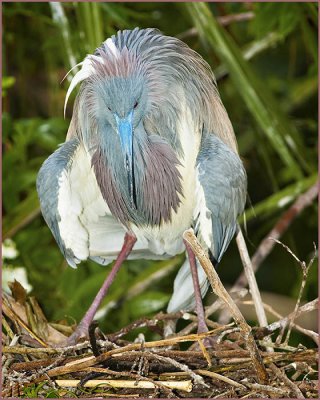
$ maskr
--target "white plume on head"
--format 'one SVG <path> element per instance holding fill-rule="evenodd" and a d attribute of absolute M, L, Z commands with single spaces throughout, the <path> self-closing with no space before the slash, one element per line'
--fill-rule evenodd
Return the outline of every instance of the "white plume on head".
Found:
<path fill-rule="evenodd" d="M 81 82 L 87 78 L 94 73 L 94 66 L 92 62 L 92 60 L 98 61 L 99 62 L 103 62 L 102 58 L 98 56 L 92 55 L 87 55 L 83 62 L 82 62 L 78 64 L 69 71 L 68 73 L 74 68 L 81 65 L 82 67 L 75 75 L 72 80 L 68 89 L 65 100 L 64 107 L 64 115 L 65 117 L 66 108 L 69 97 L 72 92 L 77 85 L 77 84 Z"/>
<path fill-rule="evenodd" d="M 66 108 L 69 97 L 72 92 L 77 85 L 79 83 L 86 79 L 95 72 L 94 67 L 94 61 L 98 62 L 103 63 L 104 61 L 102 57 L 97 55 L 87 55 L 84 60 L 70 69 L 66 76 L 75 68 L 78 66 L 82 66 L 82 68 L 76 73 L 71 82 L 66 95 L 64 106 L 64 115 L 65 117 Z M 108 38 L 104 43 L 105 47 L 109 50 L 112 56 L 118 58 L 119 54 L 119 51 L 111 38 Z"/>
<path fill-rule="evenodd" d="M 115 45 L 112 39 L 110 38 L 108 38 L 104 43 L 110 50 L 115 57 L 118 57 L 119 55 L 119 51 Z"/>

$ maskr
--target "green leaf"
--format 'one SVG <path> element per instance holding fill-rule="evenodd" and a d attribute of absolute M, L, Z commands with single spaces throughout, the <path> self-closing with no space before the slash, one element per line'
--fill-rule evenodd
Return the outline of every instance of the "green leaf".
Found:
<path fill-rule="evenodd" d="M 138 318 L 141 316 L 145 316 L 152 313 L 157 312 L 165 306 L 169 300 L 171 296 L 167 294 L 157 291 L 147 291 L 137 296 L 131 300 L 128 306 L 132 318 Z"/>
<path fill-rule="evenodd" d="M 291 110 L 298 107 L 309 99 L 317 93 L 318 87 L 318 76 L 308 76 L 303 78 L 295 80 L 290 87 L 290 93 L 289 91 L 288 101 L 286 105 L 286 110 Z"/>
<path fill-rule="evenodd" d="M 266 3 L 255 3 L 255 10 L 254 8 L 255 16 L 251 23 L 251 29 L 257 37 L 262 37 L 273 30 L 278 32 L 283 38 L 292 32 L 298 24 L 303 12 L 303 6 L 302 4 L 274 2 L 268 2 Z"/>
<path fill-rule="evenodd" d="M 98 265 L 92 262 L 85 262 L 80 264 L 75 271 L 68 266 L 60 278 L 58 284 L 59 291 L 62 297 L 66 299 L 65 307 L 63 311 L 63 315 L 72 315 L 75 319 L 80 319 L 87 308 L 89 307 L 99 290 L 111 270 L 111 265 L 104 267 Z M 126 263 L 120 269 L 108 291 L 108 292 L 102 303 L 102 307 L 107 303 L 119 301 L 125 295 L 130 282 L 130 276 L 128 273 Z M 56 318 L 61 318 L 61 310 L 57 310 Z"/>
<path fill-rule="evenodd" d="M 31 194 L 8 214 L 3 220 L 3 239 L 12 237 L 18 230 L 25 226 L 37 216 L 40 212 L 38 196 L 35 189 Z"/>
<path fill-rule="evenodd" d="M 6 76 L 8 77 L 3 77 L 2 80 L 2 90 L 5 90 L 11 87 L 15 84 L 16 80 L 15 77 L 9 76 L 10 77 Z"/>
<path fill-rule="evenodd" d="M 205 3 L 184 3 L 191 16 L 202 39 L 211 45 L 212 49 L 216 52 L 228 68 L 234 85 L 250 111 L 252 115 L 279 156 L 284 164 L 288 167 L 292 179 L 298 180 L 303 177 L 303 169 L 309 172 L 313 170 L 303 156 L 303 147 L 299 138 L 299 134 L 296 128 L 281 110 L 278 103 L 266 86 L 264 82 L 254 71 L 250 64 L 244 60 L 240 50 L 231 37 L 225 30 L 221 28 Z"/>

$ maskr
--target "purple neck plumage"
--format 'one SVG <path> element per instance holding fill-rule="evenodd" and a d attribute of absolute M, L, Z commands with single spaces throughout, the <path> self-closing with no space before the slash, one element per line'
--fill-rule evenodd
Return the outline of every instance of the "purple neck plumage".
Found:
<path fill-rule="evenodd" d="M 120 158 L 116 157 L 117 151 L 116 145 L 111 154 L 109 146 L 104 149 L 99 145 L 92 158 L 93 169 L 104 200 L 106 201 L 111 212 L 120 222 L 126 226 L 130 223 L 137 225 L 159 226 L 163 223 L 171 221 L 173 211 L 176 212 L 181 201 L 179 195 L 183 197 L 181 181 L 181 176 L 177 168 L 180 163 L 171 147 L 163 139 L 156 135 L 148 136 L 142 141 L 134 140 L 134 178 L 135 204 L 131 205 L 129 192 L 126 183 L 125 169 Z"/>

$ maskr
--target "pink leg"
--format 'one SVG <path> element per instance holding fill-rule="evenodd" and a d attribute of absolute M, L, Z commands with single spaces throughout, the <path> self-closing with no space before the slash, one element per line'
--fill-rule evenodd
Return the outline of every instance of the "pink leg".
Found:
<path fill-rule="evenodd" d="M 80 338 L 88 336 L 88 329 L 92 321 L 101 302 L 105 296 L 109 288 L 122 264 L 126 259 L 130 253 L 137 239 L 132 234 L 126 233 L 124 240 L 123 246 L 113 266 L 111 271 L 105 280 L 88 310 L 77 327 L 74 333 L 68 338 L 67 343 L 69 345 L 75 344 Z"/>
<path fill-rule="evenodd" d="M 198 318 L 198 333 L 204 333 L 208 331 L 208 328 L 205 321 L 205 315 L 202 300 L 201 292 L 200 288 L 197 268 L 195 256 L 191 248 L 185 240 L 184 242 L 187 252 L 190 264 L 191 272 L 193 281 L 195 297 L 196 307 L 196 311 Z"/>

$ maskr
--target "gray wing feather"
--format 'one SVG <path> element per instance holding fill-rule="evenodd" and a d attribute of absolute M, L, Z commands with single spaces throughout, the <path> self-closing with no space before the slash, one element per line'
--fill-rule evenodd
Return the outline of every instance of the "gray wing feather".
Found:
<path fill-rule="evenodd" d="M 211 239 L 211 243 L 205 243 L 209 248 L 215 260 L 219 262 L 222 256 L 226 250 L 236 230 L 237 217 L 243 212 L 246 200 L 247 184 L 246 174 L 240 157 L 214 135 L 205 134 L 203 138 L 200 151 L 197 159 L 198 175 L 199 182 L 203 190 L 207 212 L 207 219 L 211 220 L 212 232 Z M 198 223 L 198 234 L 202 236 L 202 226 Z"/>
<path fill-rule="evenodd" d="M 78 262 L 71 249 L 66 248 L 61 237 L 58 224 L 60 220 L 60 216 L 58 210 L 59 178 L 64 170 L 71 168 L 73 156 L 79 144 L 79 140 L 75 138 L 66 142 L 50 156 L 48 158 L 43 164 L 37 176 L 37 189 L 39 197 L 41 210 L 43 216 L 62 252 L 70 265 L 75 268 Z"/>

